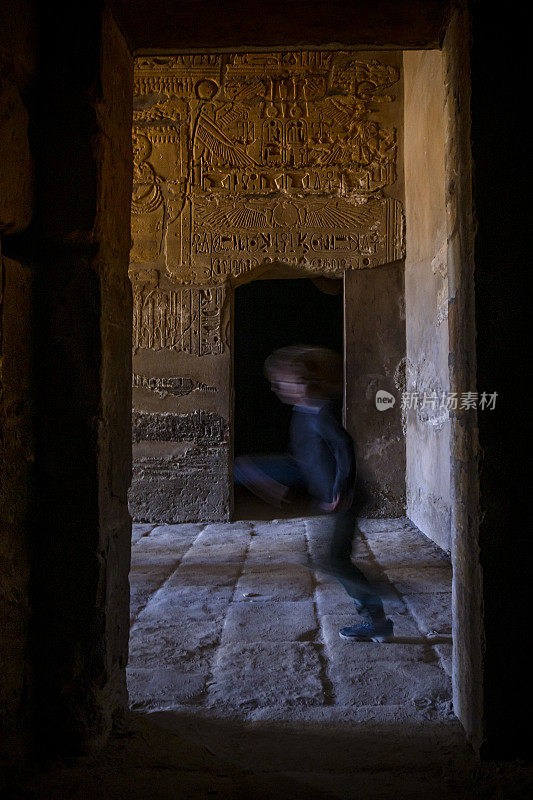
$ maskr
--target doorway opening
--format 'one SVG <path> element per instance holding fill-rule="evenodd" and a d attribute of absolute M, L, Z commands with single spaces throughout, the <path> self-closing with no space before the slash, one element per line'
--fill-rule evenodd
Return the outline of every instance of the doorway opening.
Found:
<path fill-rule="evenodd" d="M 437 136 L 419 93 L 410 93 L 397 112 L 398 181 L 379 164 L 367 181 L 390 181 L 404 197 L 410 241 L 404 261 L 399 254 L 404 226 L 396 197 L 375 196 L 371 202 L 349 193 L 339 199 L 298 193 L 312 186 L 293 163 L 286 166 L 295 173 L 292 183 L 275 176 L 261 183 L 240 148 L 255 144 L 249 129 L 232 128 L 245 186 L 258 196 L 236 200 L 223 194 L 233 183 L 220 179 L 217 151 L 210 152 L 206 133 L 193 151 L 206 180 L 186 175 L 202 198 L 191 242 L 199 276 L 209 273 L 210 285 L 178 284 L 179 275 L 161 261 L 156 287 L 144 263 L 136 284 L 137 351 L 134 358 L 134 396 L 142 454 L 138 475 L 158 490 L 159 472 L 166 492 L 170 468 L 183 484 L 179 499 L 204 502 L 173 519 L 140 514 L 132 568 L 140 574 L 130 645 L 130 692 L 134 707 L 155 710 L 181 707 L 186 718 L 199 703 L 207 714 L 238 714 L 247 720 L 297 717 L 303 707 L 322 708 L 328 720 L 354 706 L 403 706 L 416 716 L 427 700 L 432 722 L 446 723 L 451 701 L 451 565 L 445 552 L 449 543 L 449 516 L 435 514 L 434 487 L 446 512 L 449 466 L 449 432 L 433 415 L 403 414 L 402 391 L 441 393 L 448 379 L 445 307 L 447 303 L 443 101 L 434 88 L 440 85 L 440 53 L 387 55 L 390 75 L 401 61 L 410 82 L 435 95 L 440 112 Z M 353 623 L 353 605 L 337 584 L 320 580 L 307 568 L 320 535 L 320 522 L 296 516 L 286 525 L 277 511 L 247 514 L 238 505 L 232 525 L 230 495 L 232 456 L 283 451 L 287 445 L 290 410 L 273 396 L 262 372 L 265 359 L 275 348 L 296 343 L 324 345 L 346 355 L 346 428 L 355 430 L 366 478 L 380 512 L 363 522 L 358 562 L 366 576 L 382 583 L 386 612 L 394 624 L 396 640 L 364 693 L 348 650 L 339 648 L 339 625 Z M 330 226 L 333 233 L 312 239 L 313 246 L 380 250 L 379 224 L 390 238 L 382 261 L 349 260 L 341 291 L 331 295 L 320 291 L 320 281 L 341 262 L 332 258 L 314 259 L 324 268 L 320 279 L 254 277 L 261 270 L 256 258 L 210 256 L 213 248 L 257 248 L 257 234 L 227 234 L 238 224 L 254 232 L 258 225 L 286 228 L 284 243 L 295 226 Z M 193 106 L 196 133 L 212 129 L 225 112 L 211 81 Z M 139 148 L 138 171 L 162 167 L 152 154 L 157 147 L 169 159 L 173 142 L 146 126 L 144 149 Z M 420 166 L 420 140 L 404 148 L 403 129 L 415 124 L 435 142 L 434 160 Z M 365 128 L 365 158 L 388 158 L 387 139 L 371 139 L 372 123 Z M 420 185 L 434 187 L 426 205 L 431 224 L 418 217 Z M 146 587 L 146 565 L 161 555 L 161 572 L 154 577 L 155 593 Z M 381 392 L 395 395 L 396 408 L 380 409 L 374 399 Z M 270 170 L 269 159 L 281 157 L 273 146 L 255 154 Z M 439 458 L 441 472 L 425 469 L 426 487 L 416 468 Z M 145 229 L 139 225 L 133 241 L 142 262 Z M 367 238 L 343 232 L 346 224 L 368 226 Z M 435 364 L 437 354 L 443 375 L 415 369 L 418 364 Z M 405 476 L 410 482 L 410 514 L 405 515 Z M 314 158 L 320 160 L 321 134 L 317 126 Z M 279 140 L 287 143 L 289 126 L 279 125 Z M 325 192 L 320 169 L 312 187 Z M 179 316 L 181 338 L 173 338 L 175 316 Z M 277 235 L 267 232 L 264 241 L 273 248 Z M 433 431 L 443 432 L 438 442 L 426 443 Z M 410 437 L 408 469 L 405 464 L 405 437 Z M 222 502 L 205 502 L 219 490 Z M 168 620 L 163 608 L 180 609 Z M 267 202 L 262 194 L 265 185 L 274 198 Z M 179 225 L 191 224 L 190 208 Z M 162 194 L 158 214 L 167 214 Z M 274 137 L 269 124 L 262 132 Z"/>
<path fill-rule="evenodd" d="M 237 288 L 235 292 L 234 333 L 234 382 L 235 400 L 234 423 L 234 456 L 248 454 L 252 452 L 271 453 L 284 451 L 287 446 L 288 426 L 290 407 L 283 404 L 273 395 L 263 370 L 264 361 L 271 352 L 278 348 L 296 344 L 316 345 L 330 348 L 343 355 L 343 301 L 341 281 L 328 281 L 328 293 L 322 290 L 319 283 L 308 278 L 299 279 L 267 280 L 253 281 Z"/>
<path fill-rule="evenodd" d="M 191 228 L 191 213 L 179 217 L 184 207 L 188 213 L 193 199 L 199 210 L 198 196 L 190 192 L 185 180 L 177 180 L 164 168 L 176 164 L 161 156 L 153 164 L 149 161 L 153 148 L 165 147 L 169 153 L 183 155 L 183 164 L 194 163 L 200 176 L 203 163 L 212 169 L 204 182 L 195 185 L 233 190 L 238 183 L 234 169 L 229 176 L 215 176 L 224 150 L 219 143 L 227 144 L 227 140 L 219 139 L 218 152 L 210 156 L 208 144 L 218 122 L 227 132 L 228 119 L 225 115 L 228 109 L 215 97 L 221 76 L 227 74 L 226 62 L 218 69 L 212 56 L 198 59 L 195 55 L 190 62 L 194 69 L 200 62 L 209 70 L 196 83 L 193 76 L 178 79 L 172 75 L 161 75 L 161 87 L 171 89 L 168 105 L 162 109 L 158 103 L 165 100 L 165 91 L 151 91 L 154 85 L 153 76 L 141 82 L 151 96 L 143 99 L 143 108 L 138 109 L 137 123 L 143 123 L 145 139 L 139 138 L 136 154 L 135 175 L 142 188 L 135 196 L 136 210 L 140 218 L 135 237 L 141 264 L 134 282 L 135 317 L 138 357 L 133 381 L 140 407 L 137 422 L 136 434 L 140 444 L 138 474 L 152 492 L 152 497 L 158 501 L 161 484 L 169 485 L 168 475 L 191 476 L 190 486 L 178 487 L 182 496 L 204 499 L 204 492 L 221 481 L 220 477 L 229 462 L 224 456 L 228 441 L 224 427 L 225 397 L 216 381 L 229 361 L 227 331 L 232 329 L 225 315 L 227 294 L 231 299 L 231 290 L 227 292 L 222 280 L 215 287 L 201 288 L 192 280 L 176 288 L 176 268 L 187 263 L 171 246 L 179 241 L 190 242 L 202 256 L 198 263 L 198 283 L 205 274 L 202 269 L 213 270 L 218 278 L 226 268 L 247 269 L 252 260 L 241 258 L 228 262 L 211 255 L 204 247 L 213 247 L 213 238 L 195 239 L 197 232 Z M 117 407 L 112 401 L 116 388 L 127 398 L 127 382 L 130 378 L 129 361 L 125 354 L 127 326 L 123 325 L 124 335 L 120 338 L 115 320 L 120 307 L 115 300 L 117 296 L 126 302 L 129 296 L 124 290 L 124 281 L 115 281 L 110 274 L 104 274 L 100 284 L 91 276 L 90 287 L 103 302 L 88 303 L 89 317 L 80 312 L 75 325 L 56 325 L 56 332 L 61 336 L 65 330 L 79 328 L 81 343 L 86 331 L 91 331 L 91 341 L 102 343 L 103 360 L 92 359 L 91 386 L 103 388 L 104 405 L 98 411 L 105 423 L 97 428 L 94 424 L 93 407 L 83 406 L 80 417 L 67 415 L 65 431 L 69 424 L 91 432 L 89 466 L 91 473 L 91 486 L 96 488 L 95 475 L 106 487 L 106 494 L 98 494 L 98 507 L 92 502 L 90 515 L 83 514 L 89 520 L 86 535 L 72 536 L 74 556 L 84 556 L 88 551 L 99 556 L 91 561 L 92 567 L 80 575 L 93 592 L 98 570 L 98 587 L 105 587 L 113 612 L 106 620 L 104 633 L 102 593 L 98 592 L 98 602 L 94 603 L 94 591 L 85 607 L 97 624 L 84 625 L 80 617 L 75 621 L 79 629 L 88 630 L 87 651 L 110 654 L 110 661 L 104 665 L 110 681 L 99 687 L 98 699 L 93 701 L 104 709 L 106 721 L 113 710 L 119 709 L 124 692 L 114 692 L 115 685 L 120 688 L 126 656 L 125 639 L 121 625 L 127 596 L 126 565 L 130 550 L 119 539 L 116 513 L 117 497 L 124 507 L 125 485 L 128 469 L 128 457 L 125 436 L 119 441 L 126 424 L 117 422 Z M 474 331 L 473 315 L 463 296 L 471 294 L 471 221 L 468 195 L 470 171 L 468 131 L 468 102 L 463 102 L 464 112 L 457 106 L 458 98 L 469 97 L 468 69 L 463 69 L 468 50 L 465 37 L 456 33 L 448 36 L 443 48 L 445 58 L 443 72 L 437 62 L 432 72 L 439 80 L 442 74 L 447 90 L 444 109 L 439 109 L 439 119 L 444 118 L 447 138 L 442 174 L 447 182 L 443 194 L 449 216 L 439 227 L 431 223 L 426 226 L 430 248 L 413 252 L 411 266 L 420 267 L 420 276 L 431 279 L 432 287 L 423 287 L 411 268 L 411 300 L 418 300 L 418 306 L 433 311 L 433 294 L 420 289 L 432 288 L 439 302 L 437 319 L 418 319 L 407 307 L 407 318 L 418 322 L 418 333 L 433 332 L 437 324 L 443 332 L 449 329 L 451 339 L 447 343 L 444 336 L 439 339 L 439 356 L 444 351 L 452 373 L 451 389 L 463 386 L 474 388 L 465 371 L 473 363 L 474 345 L 467 335 Z M 440 462 L 446 465 L 446 456 L 450 455 L 452 486 L 450 490 L 450 529 L 454 536 L 452 543 L 456 553 L 455 610 L 454 624 L 459 637 L 454 656 L 454 676 L 457 704 L 462 720 L 479 730 L 481 724 L 480 707 L 475 705 L 480 696 L 477 689 L 482 673 L 477 661 L 481 652 L 479 642 L 482 630 L 480 619 L 479 585 L 475 503 L 470 502 L 477 488 L 477 474 L 473 465 L 476 454 L 475 447 L 469 451 L 465 444 L 466 435 L 472 432 L 473 424 L 463 425 L 468 415 L 454 414 L 450 434 L 451 449 Z M 276 169 L 275 177 L 258 175 L 255 168 L 259 155 L 247 158 L 246 149 L 258 139 L 246 116 L 242 115 L 234 119 L 232 161 L 248 179 L 246 185 L 249 190 L 252 173 L 261 190 L 262 184 L 275 190 L 286 191 L 296 184 L 287 179 L 286 170 Z M 297 173 L 308 153 L 303 137 L 304 127 L 302 123 L 277 127 L 270 123 L 265 128 L 265 157 L 284 160 L 289 144 L 291 157 L 285 161 Z M 174 561 L 169 560 L 170 539 L 165 540 L 166 531 L 151 535 L 158 528 L 156 516 L 151 523 L 146 519 L 149 514 L 143 514 L 145 526 L 140 532 L 145 553 L 152 557 L 157 549 L 165 568 L 179 563 L 179 552 Z M 265 222 L 289 228 L 300 213 L 293 204 L 279 204 L 269 208 Z M 360 125 L 359 130 L 367 132 L 364 145 L 358 148 L 366 159 L 373 147 L 381 152 L 386 162 L 387 139 L 377 138 L 375 126 Z M 272 118 L 277 113 L 275 103 L 282 107 L 291 101 L 283 76 L 274 95 L 273 88 L 266 104 Z M 412 426 L 411 431 L 419 434 L 416 442 L 423 443 L 423 430 L 442 430 L 440 418 L 429 415 L 430 407 L 427 414 L 416 418 L 417 430 Z M 412 463 L 423 466 L 418 477 L 433 477 L 432 458 L 425 458 L 422 448 L 412 448 Z M 411 98 L 419 98 L 423 107 L 425 95 L 416 74 L 423 67 L 426 56 L 422 55 L 419 64 L 411 62 L 412 85 Z M 437 506 L 430 497 L 431 503 L 419 508 L 421 516 L 435 527 L 447 518 L 431 514 Z M 418 339 L 412 335 L 408 342 L 410 348 L 426 349 L 426 363 L 432 364 L 435 348 L 430 353 L 422 334 Z M 205 556 L 217 533 L 214 526 L 210 531 L 206 525 L 205 535 L 197 543 Z M 64 293 L 58 292 L 64 308 L 71 314 L 70 303 L 64 302 L 78 286 L 75 281 L 65 281 Z M 106 178 L 98 189 L 107 192 L 108 180 L 117 185 L 115 171 L 107 168 L 98 173 Z M 104 673 L 103 668 L 83 677 L 83 684 L 92 688 Z M 123 231 L 127 247 L 127 224 L 117 216 L 117 226 L 113 225 L 112 240 L 116 244 L 116 231 Z M 423 211 L 418 222 L 421 228 L 429 221 L 428 204 L 421 203 L 418 197 L 417 208 Z M 318 143 L 315 156 L 323 164 L 324 148 L 319 124 L 316 135 Z M 217 209 L 203 207 L 200 228 L 207 226 L 208 212 L 220 213 L 218 201 L 213 204 Z M 424 486 L 412 470 L 414 492 L 424 490 L 427 498 L 432 485 Z M 448 265 L 450 269 L 450 293 L 453 306 L 449 324 L 447 320 L 448 289 L 447 284 Z M 305 65 L 318 69 L 327 61 L 327 53 L 324 59 L 310 57 Z M 418 373 L 420 389 L 441 389 L 440 385 L 428 385 L 423 372 Z M 211 589 L 211 598 L 227 594 L 227 584 L 221 585 L 214 590 L 206 584 L 204 588 Z M 172 531 L 172 547 L 182 535 L 181 544 L 185 547 L 186 531 Z M 247 61 L 237 58 L 232 66 L 258 66 L 256 57 Z M 426 136 L 419 153 L 427 155 L 434 136 Z M 313 86 L 315 92 L 329 83 L 319 80 L 312 84 L 304 78 L 305 87 Z M 418 189 L 431 183 L 423 174 L 411 187 Z M 409 565 L 405 565 L 404 575 L 398 576 L 404 587 L 409 584 Z M 176 229 L 169 231 L 165 226 L 172 224 L 177 228 L 184 221 L 182 238 L 176 236 Z M 158 589 L 162 586 L 166 573 L 162 569 L 153 585 Z M 170 636 L 171 641 L 186 642 L 181 629 Z M 61 520 L 65 534 L 74 528 L 75 520 L 66 525 L 64 512 Z M 197 474 L 209 474 L 209 484 L 198 485 Z M 192 139 L 187 136 L 187 125 L 197 138 L 189 153 L 187 148 Z M 198 677 L 203 668 L 200 660 L 189 674 Z M 459 92 L 455 92 L 458 72 L 465 76 Z M 180 420 L 173 405 L 179 401 L 184 403 Z M 255 219 L 256 208 L 247 209 L 246 220 Z M 335 107 L 337 111 L 349 111 L 352 106 L 341 103 Z M 191 587 L 190 570 L 184 569 L 181 574 Z M 145 601 L 141 607 L 147 621 L 151 613 Z M 341 145 L 339 151 L 348 165 L 352 162 Z M 170 96 L 177 91 L 190 93 L 189 98 Z M 122 524 L 120 537 L 128 533 L 128 520 Z M 194 368 L 196 364 L 211 367 L 204 373 Z M 203 399 L 201 408 L 192 407 L 196 397 Z M 63 277 L 64 269 L 62 261 L 57 274 L 58 281 Z M 195 553 L 191 554 L 184 567 L 194 564 Z M 213 362 L 220 357 L 221 366 L 217 374 Z M 324 168 L 318 176 L 319 182 L 328 177 Z M 170 253 L 169 263 L 158 262 L 156 256 L 161 259 Z M 387 455 L 386 443 L 381 443 L 379 453 Z M 220 472 L 213 476 L 213 465 L 221 464 Z M 100 397 L 95 391 L 91 396 L 97 405 Z M 206 643 L 202 641 L 199 649 L 204 656 Z M 180 360 L 169 362 L 176 353 L 180 353 Z M 72 639 L 71 652 L 77 647 L 77 639 Z M 309 98 L 307 89 L 303 95 L 304 106 Z M 196 596 L 200 597 L 202 587 L 195 586 Z M 94 436 L 96 430 L 100 438 L 96 448 Z M 296 635 L 300 643 L 306 642 L 298 631 Z M 126 215 L 128 203 L 123 202 L 121 207 Z M 60 571 L 62 562 L 58 557 L 56 571 Z M 68 386 L 67 376 L 61 375 L 61 381 Z M 148 547 L 159 537 L 159 546 Z M 232 90 L 241 91 L 237 80 Z M 65 450 L 64 463 L 70 456 L 70 452 Z M 110 484 L 104 483 L 111 474 L 113 480 Z M 153 559 L 147 558 L 147 564 L 153 567 Z M 154 108 L 150 110 L 148 101 L 154 101 Z M 411 365 L 406 359 L 405 374 Z M 418 58 L 415 51 L 410 51 L 414 60 Z M 368 81 L 363 81 L 362 86 L 368 90 Z M 230 241 L 238 243 L 245 240 L 236 238 Z M 307 178 L 301 174 L 302 187 Z M 85 419 L 91 419 L 91 425 L 85 425 Z M 182 680 L 179 685 L 184 687 L 188 681 Z M 168 118 L 172 124 L 170 128 L 165 124 Z M 96 329 L 102 336 L 92 336 Z M 226 663 L 231 666 L 231 652 Z M 450 180 L 458 174 L 461 180 Z M 230 207 L 227 212 L 235 220 Z M 469 694 L 477 694 L 473 702 Z M 145 677 L 152 671 L 148 666 Z M 107 697 L 119 698 L 108 702 Z M 419 122 L 419 114 L 412 117 Z M 122 156 L 128 151 L 122 147 Z M 465 452 L 469 460 L 465 463 Z M 395 41 L 402 41 L 401 35 Z M 156 59 L 156 66 L 162 63 Z"/>

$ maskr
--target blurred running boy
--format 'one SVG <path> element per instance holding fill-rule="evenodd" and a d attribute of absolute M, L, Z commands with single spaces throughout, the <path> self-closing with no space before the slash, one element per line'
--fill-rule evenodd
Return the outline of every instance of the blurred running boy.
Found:
<path fill-rule="evenodd" d="M 289 454 L 281 456 L 237 458 L 235 465 L 235 481 L 242 484 L 264 499 L 278 505 L 287 501 L 291 487 L 303 486 L 326 515 L 324 519 L 324 534 L 327 538 L 329 555 L 326 563 L 315 561 L 315 566 L 332 574 L 338 579 L 354 602 L 362 622 L 341 628 L 340 637 L 357 641 L 389 641 L 393 635 L 393 622 L 385 616 L 381 599 L 364 575 L 351 560 L 352 546 L 357 527 L 357 513 L 362 503 L 362 493 L 357 481 L 353 441 L 338 419 L 335 400 L 340 396 L 342 388 L 342 363 L 337 353 L 322 347 L 294 346 L 275 350 L 265 361 L 265 371 L 273 390 L 281 401 L 293 406 L 290 430 Z"/>

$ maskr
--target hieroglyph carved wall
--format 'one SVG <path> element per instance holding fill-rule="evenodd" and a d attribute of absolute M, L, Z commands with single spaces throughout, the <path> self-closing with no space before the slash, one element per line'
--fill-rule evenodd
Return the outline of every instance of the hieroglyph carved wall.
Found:
<path fill-rule="evenodd" d="M 134 172 L 131 267 L 134 301 L 134 409 L 152 413 L 190 413 L 197 410 L 214 412 L 231 425 L 231 288 L 281 264 L 305 274 L 339 277 L 347 270 L 372 268 L 404 257 L 404 232 L 400 159 L 401 91 L 400 60 L 393 54 L 329 51 L 269 53 L 203 54 L 137 58 L 136 62 L 133 134 Z M 216 477 L 223 490 L 210 506 L 184 513 L 183 520 L 199 515 L 223 519 L 230 513 L 230 455 L 226 460 L 216 457 L 226 474 Z M 153 513 L 141 498 L 134 478 L 131 501 L 134 517 L 149 519 Z M 156 456 L 140 450 L 135 462 Z M 187 392 L 167 390 L 184 385 L 195 387 Z M 157 393 L 154 380 L 167 389 Z M 158 498 L 166 491 L 159 485 Z"/>

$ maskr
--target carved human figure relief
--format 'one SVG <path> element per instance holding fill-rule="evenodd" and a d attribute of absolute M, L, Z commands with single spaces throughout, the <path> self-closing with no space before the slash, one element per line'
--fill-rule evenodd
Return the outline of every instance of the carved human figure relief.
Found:
<path fill-rule="evenodd" d="M 159 259 L 160 268 L 173 284 L 207 286 L 243 278 L 270 263 L 284 263 L 310 274 L 341 275 L 345 270 L 374 267 L 402 257 L 404 248 L 403 203 L 388 193 L 398 179 L 398 136 L 394 119 L 401 119 L 400 70 L 393 63 L 347 51 L 296 51 L 137 58 L 135 73 L 135 123 L 137 134 L 148 139 L 152 150 L 148 158 L 145 142 L 138 146 L 133 212 L 145 220 L 134 238 L 133 258 L 141 251 Z M 153 234 L 152 249 L 141 241 Z M 162 207 L 162 223 L 154 217 Z"/>
<path fill-rule="evenodd" d="M 160 257 L 162 239 L 164 210 L 163 205 L 163 197 L 154 168 L 148 161 L 152 148 L 150 141 L 146 136 L 138 133 L 133 133 L 133 186 L 131 207 L 132 213 L 132 248 L 131 257 L 133 261 L 155 261 Z"/>

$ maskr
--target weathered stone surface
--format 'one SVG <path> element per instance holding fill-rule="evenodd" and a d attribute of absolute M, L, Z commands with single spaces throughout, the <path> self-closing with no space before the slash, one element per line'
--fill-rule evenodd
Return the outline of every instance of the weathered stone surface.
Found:
<path fill-rule="evenodd" d="M 407 458 L 406 486 L 407 492 L 407 515 L 441 547 L 447 550 L 451 549 L 450 514 L 450 427 L 449 410 L 442 398 L 450 390 L 448 318 L 449 289 L 448 282 L 448 240 L 449 232 L 447 216 L 445 150 L 445 89 L 443 77 L 443 53 L 437 50 L 425 52 L 404 52 L 405 94 L 406 223 L 408 230 L 405 269 L 406 327 L 406 361 L 404 390 L 409 398 L 402 412 L 402 421 L 406 434 Z"/>
<path fill-rule="evenodd" d="M 250 596 L 275 601 L 295 601 L 309 599 L 313 594 L 313 583 L 311 573 L 304 568 L 289 564 L 282 566 L 275 564 L 246 567 L 237 584 L 235 596 L 235 601 L 244 601 Z"/>
<path fill-rule="evenodd" d="M 432 593 L 430 594 L 422 594 L 404 595 L 404 600 L 414 617 L 421 631 L 425 633 L 429 633 L 433 632 L 444 635 L 451 635 L 452 631 L 452 621 L 451 594 L 447 593 Z"/>
<path fill-rule="evenodd" d="M 187 537 L 193 540 L 203 531 L 205 527 L 203 524 L 193 523 L 188 524 L 184 523 L 178 525 L 152 525 L 151 538 L 157 538 L 161 536 L 174 538 L 175 537 Z"/>
<path fill-rule="evenodd" d="M 138 543 L 139 547 L 133 551 L 131 565 L 133 570 L 142 570 L 147 571 L 153 566 L 163 566 L 168 568 L 169 570 L 174 569 L 191 546 L 191 542 L 187 540 L 171 544 L 147 537 L 143 537 Z"/>
<path fill-rule="evenodd" d="M 332 614 L 341 614 L 345 615 L 353 613 L 355 620 L 356 611 L 352 600 L 345 591 L 334 578 L 327 576 L 327 580 L 319 580 L 315 592 L 315 598 L 319 615 Z"/>
<path fill-rule="evenodd" d="M 415 566 L 420 568 L 436 566 L 446 567 L 450 565 L 449 555 L 436 546 L 418 530 L 402 530 L 401 537 L 391 537 L 389 533 L 379 534 L 375 533 L 367 538 L 372 552 L 384 568 L 395 566 Z"/>
<path fill-rule="evenodd" d="M 18 86 L 9 80 L 2 69 L 3 64 L 0 60 L 0 139 L 2 150 L 2 158 L 0 162 L 0 233 L 6 234 L 19 232 L 30 224 L 33 211 L 33 162 L 28 139 L 28 113 L 20 95 Z"/>
<path fill-rule="evenodd" d="M 155 666 L 148 668 L 127 668 L 130 704 L 131 708 L 147 710 L 155 709 L 162 710 L 174 708 L 180 703 L 191 701 L 201 696 L 204 691 L 207 673 L 185 672 L 169 667 L 162 667 Z"/>
<path fill-rule="evenodd" d="M 211 412 L 198 411 L 191 414 L 180 415 L 167 412 L 160 413 L 134 412 L 132 416 L 132 430 L 133 442 L 148 441 L 166 441 L 179 442 L 184 441 L 196 444 L 202 444 L 212 446 L 228 442 L 228 427 L 226 422 L 219 416 Z"/>
<path fill-rule="evenodd" d="M 395 641 L 384 643 L 362 642 L 353 642 L 341 638 L 339 634 L 340 627 L 357 624 L 360 620 L 356 614 L 350 615 L 321 615 L 321 632 L 328 654 L 332 670 L 345 668 L 349 671 L 354 667 L 364 670 L 367 663 L 382 662 L 391 665 L 398 663 L 409 662 L 430 663 L 438 660 L 434 649 L 425 640 L 411 620 L 409 627 L 410 636 L 406 636 L 406 628 L 398 630 L 398 618 L 393 619 L 395 626 Z"/>
<path fill-rule="evenodd" d="M 186 630 L 189 625 L 192 629 L 196 624 L 201 634 L 202 620 L 213 622 L 219 621 L 220 629 L 228 612 L 229 600 L 213 597 L 196 602 L 192 601 L 187 604 L 183 595 L 176 591 L 173 585 L 166 584 L 154 595 L 138 617 L 136 630 L 139 634 L 144 629 L 155 629 L 159 627 L 172 627 L 177 629 L 181 628 L 184 636 L 187 636 Z"/>
<path fill-rule="evenodd" d="M 227 604 L 214 600 L 209 602 L 185 604 L 179 603 L 180 597 L 172 592 L 171 588 L 166 586 L 164 591 L 158 592 L 138 618 L 131 631 L 130 644 L 130 666 L 148 667 L 152 665 L 166 665 L 181 667 L 183 671 L 205 671 L 209 669 L 219 641 Z"/>
<path fill-rule="evenodd" d="M 213 682 L 209 689 L 207 704 L 242 710 L 279 705 L 319 705 L 324 703 L 322 686 L 319 676 L 320 667 L 316 651 L 311 644 L 266 642 L 223 646 L 218 651 L 216 662 L 213 667 Z"/>
<path fill-rule="evenodd" d="M 425 593 L 429 592 L 434 593 L 451 593 L 451 581 L 452 577 L 451 566 L 447 566 L 423 566 L 420 570 L 412 566 L 404 567 L 385 567 L 385 571 L 389 580 L 393 582 L 399 592 L 403 595 Z"/>
<path fill-rule="evenodd" d="M 151 523 L 147 524 L 136 524 L 132 525 L 132 544 L 134 544 L 141 538 L 151 532 L 151 531 L 155 526 Z"/>
<path fill-rule="evenodd" d="M 130 574 L 130 621 L 133 621 L 148 602 L 152 594 L 159 589 L 168 577 L 168 568 L 163 568 L 160 570 L 154 568 L 146 572 L 140 571 L 136 573 Z"/>
<path fill-rule="evenodd" d="M 259 600 L 246 603 L 233 603 L 228 610 L 224 623 L 224 627 L 222 635 L 222 645 L 231 644 L 263 642 L 302 642 L 312 640 L 317 632 L 317 619 L 312 601 L 275 602 L 269 601 L 263 602 Z"/>
<path fill-rule="evenodd" d="M 331 667 L 330 674 L 337 702 L 342 705 L 366 706 L 371 705 L 397 705 L 402 704 L 414 706 L 420 711 L 427 710 L 445 713 L 451 711 L 451 682 L 438 663 L 425 663 L 405 661 L 399 662 L 381 662 L 378 673 L 373 662 L 366 664 L 356 661 L 348 665 L 344 662 L 342 667 Z M 375 680 L 379 673 L 379 683 Z"/>
<path fill-rule="evenodd" d="M 214 452 L 202 453 L 203 465 L 189 468 L 181 460 L 144 458 L 136 460 L 129 497 L 131 513 L 137 520 L 154 520 L 172 523 L 177 521 L 192 522 L 202 519 L 228 519 L 229 509 L 226 501 L 230 487 L 227 468 L 228 452 L 225 448 L 223 452 Z M 210 474 L 210 480 L 205 479 L 206 474 Z"/>
<path fill-rule="evenodd" d="M 392 532 L 396 532 L 402 530 L 411 530 L 413 526 L 412 522 L 404 517 L 398 518 L 379 518 L 375 519 L 367 518 L 358 518 L 358 526 L 368 540 L 374 534 L 378 535 L 383 533 L 388 534 Z"/>
<path fill-rule="evenodd" d="M 217 618 L 208 619 L 199 612 L 196 618 L 186 620 L 183 624 L 161 627 L 137 623 L 133 629 L 130 647 L 130 660 L 131 666 L 141 665 L 150 666 L 159 664 L 164 665 L 182 665 L 193 670 L 201 667 L 208 668 L 216 651 L 221 624 Z"/>

